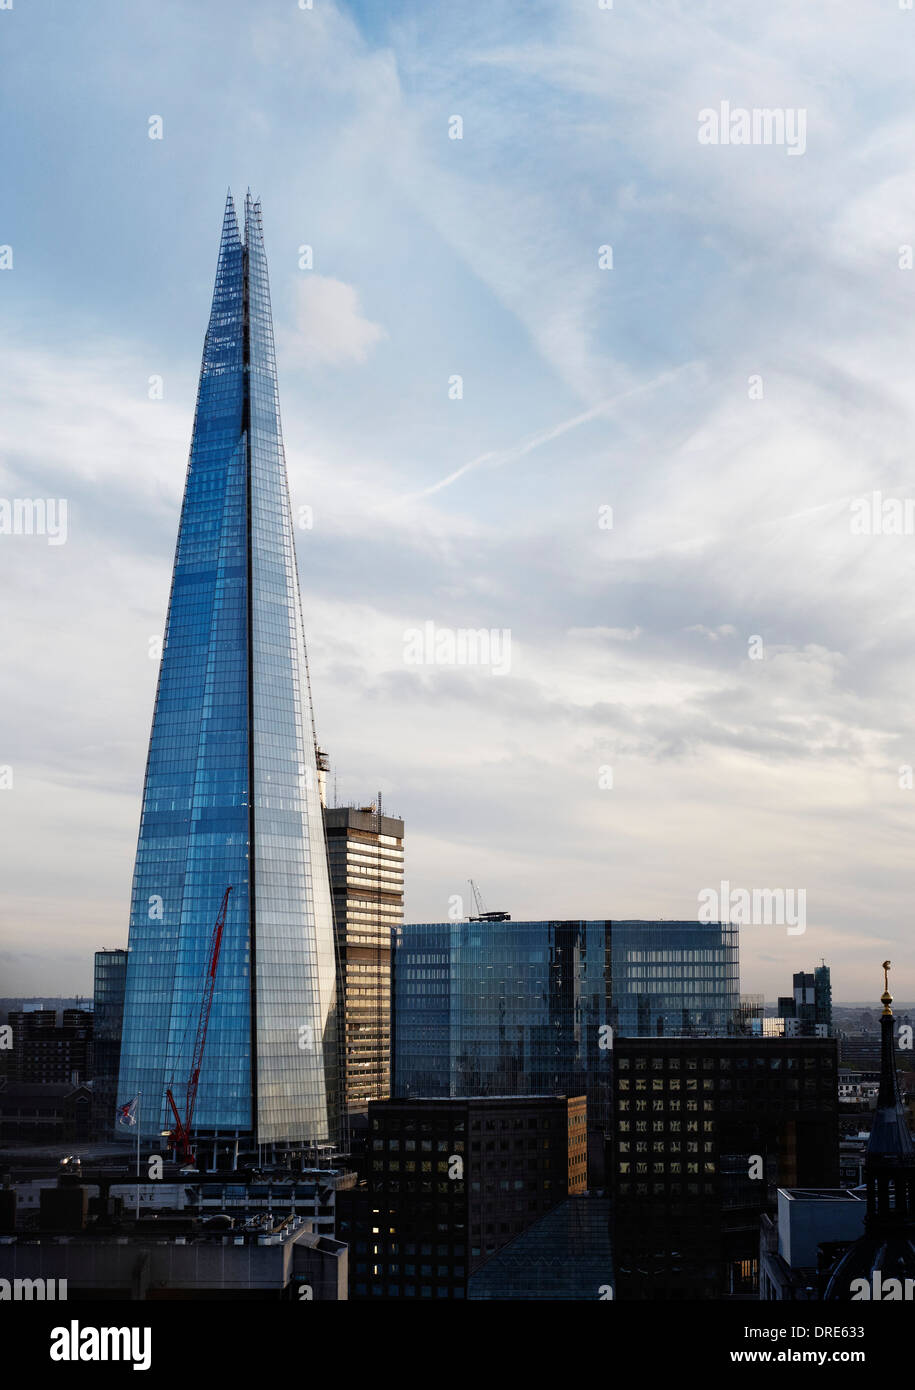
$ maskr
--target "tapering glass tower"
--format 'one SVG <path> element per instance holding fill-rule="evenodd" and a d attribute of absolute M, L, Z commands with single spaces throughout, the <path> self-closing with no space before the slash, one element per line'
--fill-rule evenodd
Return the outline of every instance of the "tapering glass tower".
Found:
<path fill-rule="evenodd" d="M 183 1098 L 192 1065 L 212 931 L 226 886 L 232 885 L 192 1126 L 199 1142 L 226 1153 L 266 1146 L 275 1151 L 326 1142 L 333 1137 L 336 1090 L 335 977 L 332 913 L 299 588 L 278 401 L 270 299 L 259 202 L 247 195 L 243 241 L 231 196 L 227 198 L 210 319 L 206 335 L 149 750 L 133 888 L 119 1089 L 122 1104 L 140 1091 L 140 1132 L 154 1136 L 171 1127 L 164 1090 Z"/>

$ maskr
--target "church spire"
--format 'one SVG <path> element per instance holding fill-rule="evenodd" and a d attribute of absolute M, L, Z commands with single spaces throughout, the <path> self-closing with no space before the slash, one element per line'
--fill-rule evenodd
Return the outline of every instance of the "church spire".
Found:
<path fill-rule="evenodd" d="M 867 1160 L 875 1162 L 896 1156 L 912 1159 L 915 1152 L 906 1113 L 899 1089 L 895 1057 L 894 1018 L 891 1007 L 893 998 L 889 991 L 888 979 L 891 961 L 883 961 L 885 989 L 881 999 L 883 1010 L 880 1020 L 881 1032 L 881 1074 L 876 1108 L 867 1151 Z"/>
<path fill-rule="evenodd" d="M 879 1292 L 861 1292 L 880 1288 L 882 1281 L 915 1279 L 915 1149 L 900 1091 L 896 1070 L 894 1024 L 888 978 L 891 961 L 883 961 L 884 992 L 881 998 L 881 1070 L 879 1092 L 865 1158 L 867 1205 L 864 1234 L 844 1253 L 830 1276 L 824 1297 L 831 1300 L 881 1296 Z M 895 1292 L 883 1296 L 897 1297 Z"/>

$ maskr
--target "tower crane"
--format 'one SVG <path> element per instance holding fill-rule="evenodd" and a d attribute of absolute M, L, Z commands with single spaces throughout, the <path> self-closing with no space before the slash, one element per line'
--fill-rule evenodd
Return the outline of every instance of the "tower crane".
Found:
<path fill-rule="evenodd" d="M 468 879 L 472 891 L 477 910 L 477 917 L 471 916 L 469 921 L 486 921 L 491 922 L 510 921 L 511 917 L 509 913 L 502 911 L 485 911 L 482 898 L 479 890 L 473 879 Z"/>
<path fill-rule="evenodd" d="M 180 1115 L 171 1088 L 166 1089 L 166 1099 L 176 1121 L 168 1136 L 185 1163 L 194 1163 L 194 1155 L 191 1145 L 191 1134 L 204 1050 L 215 987 L 216 976 L 229 897 L 234 888 L 230 885 L 226 888 L 211 936 L 207 966 L 199 1012 L 192 1061 L 186 1089 L 184 1120 Z"/>

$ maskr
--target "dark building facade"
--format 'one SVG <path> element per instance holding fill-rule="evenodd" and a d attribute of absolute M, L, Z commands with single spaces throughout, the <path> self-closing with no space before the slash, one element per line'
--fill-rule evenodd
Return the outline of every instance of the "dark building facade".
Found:
<path fill-rule="evenodd" d="M 793 995 L 778 997 L 778 1016 L 785 1021 L 784 1036 L 832 1036 L 832 1000 L 830 970 L 824 963 L 812 972 L 800 972 L 793 974 Z"/>
<path fill-rule="evenodd" d="M 381 813 L 376 805 L 359 809 L 350 807 L 324 808 L 334 911 L 342 1020 L 342 1087 L 347 1116 L 366 1112 L 369 1102 L 388 1098 L 391 1091 L 391 998 L 392 934 L 403 922 L 404 888 L 404 821 Z"/>
<path fill-rule="evenodd" d="M 838 1186 L 838 1119 L 836 1043 L 832 1039 L 732 1038 L 666 1038 L 617 1040 L 615 1047 L 613 1181 L 616 1210 L 614 1249 L 620 1298 L 756 1297 L 758 1274 L 760 1214 L 774 1203 L 778 1186 Z"/>
<path fill-rule="evenodd" d="M 92 1126 L 94 1136 L 100 1139 L 110 1137 L 115 1127 L 118 1075 L 127 963 L 127 950 L 114 948 L 97 951 L 94 957 L 94 1030 L 92 1050 L 93 1109 Z"/>
<path fill-rule="evenodd" d="M 610 1235 L 612 1202 L 605 1197 L 579 1195 L 569 1197 L 488 1258 L 470 1277 L 467 1297 L 473 1301 L 606 1301 L 615 1297 L 615 1277 Z"/>
<path fill-rule="evenodd" d="M 90 1139 L 92 1088 L 86 1083 L 17 1082 L 4 1079 L 0 1084 L 0 1139 L 6 1142 L 38 1145 L 75 1142 L 84 1143 Z"/>
<path fill-rule="evenodd" d="M 8 1021 L 12 1028 L 13 1044 L 7 1074 L 11 1081 L 28 1085 L 49 1084 L 78 1084 L 88 1080 L 90 1072 L 90 1055 L 93 1038 L 93 1015 L 91 1011 L 72 1008 L 63 1010 L 61 1024 L 58 1024 L 56 1010 L 10 1011 Z"/>
<path fill-rule="evenodd" d="M 572 1194 L 584 1193 L 586 1185 L 586 1110 L 584 1097 L 553 1096 L 394 1100 L 369 1105 L 370 1158 L 367 1184 L 337 1194 L 338 1236 L 350 1243 L 350 1297 L 354 1299 L 465 1299 L 470 1276 L 492 1254 Z"/>

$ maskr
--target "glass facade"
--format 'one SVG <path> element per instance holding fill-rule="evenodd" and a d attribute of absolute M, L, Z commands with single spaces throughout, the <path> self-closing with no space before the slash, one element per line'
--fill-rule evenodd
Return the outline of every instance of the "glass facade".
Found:
<path fill-rule="evenodd" d="M 140 1091 L 143 1133 L 170 1128 L 163 1094 L 170 1085 L 181 1108 L 191 1064 L 212 930 L 225 888 L 232 885 L 194 1119 L 196 1134 L 266 1144 L 311 1144 L 329 1140 L 335 1096 L 335 974 L 332 916 L 293 533 L 279 414 L 271 316 L 260 208 L 248 195 L 242 241 L 231 196 L 227 201 L 211 313 L 205 343 L 151 736 L 133 889 L 119 1090 L 122 1103 Z"/>
<path fill-rule="evenodd" d="M 733 1029 L 739 1002 L 738 927 L 726 923 L 610 921 L 458 922 L 405 925 L 398 934 L 394 960 L 394 1095 L 401 1096 L 587 1094 L 589 1121 L 605 1130 L 607 1122 L 612 1035 L 671 1033 L 727 1033 Z"/>
<path fill-rule="evenodd" d="M 610 924 L 605 922 L 508 922 L 406 924 L 398 935 L 394 958 L 395 1096 L 588 1095 L 588 1114 L 597 1123 L 604 1109 L 611 1051 L 601 1025 L 610 1024 Z"/>
<path fill-rule="evenodd" d="M 724 1035 L 734 1031 L 740 1006 L 738 925 L 729 923 L 701 923 L 694 921 L 613 921 L 612 926 L 612 1019 L 616 1033 L 625 1036 L 700 1034 Z"/>
<path fill-rule="evenodd" d="M 94 1137 L 107 1138 L 114 1123 L 127 964 L 127 951 L 122 949 L 103 949 L 94 954 L 94 972 L 92 1069 L 93 1085 L 92 1118 Z"/>

